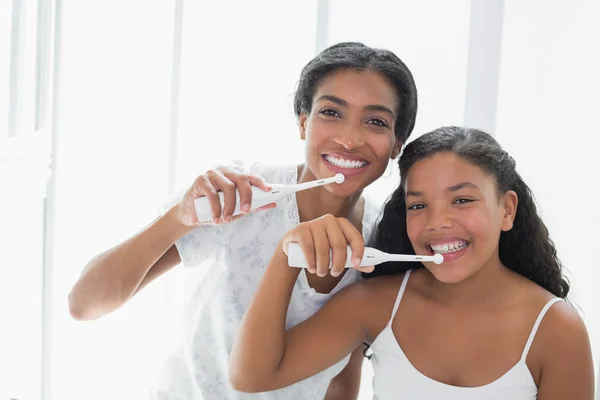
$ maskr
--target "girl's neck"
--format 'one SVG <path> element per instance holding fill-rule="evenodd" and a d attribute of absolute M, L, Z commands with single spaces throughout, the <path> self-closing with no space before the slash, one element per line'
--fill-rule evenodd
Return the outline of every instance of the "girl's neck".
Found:
<path fill-rule="evenodd" d="M 355 216 L 355 207 L 362 194 L 362 190 L 348 197 L 341 197 L 333 195 L 323 187 L 318 187 L 313 189 L 297 192 L 296 196 L 299 212 L 300 222 L 309 221 L 328 214 L 353 220 Z M 308 182 L 317 179 L 305 163 L 298 166 L 298 183 Z"/>
<path fill-rule="evenodd" d="M 431 273 L 427 272 L 426 286 L 433 299 L 452 308 L 461 308 L 468 307 L 469 309 L 494 307 L 498 304 L 498 300 L 503 299 L 507 293 L 507 281 L 512 281 L 514 273 L 504 266 L 500 261 L 499 257 L 495 256 L 486 263 L 480 270 L 470 277 L 461 282 L 453 284 L 449 284 L 438 281 Z"/>

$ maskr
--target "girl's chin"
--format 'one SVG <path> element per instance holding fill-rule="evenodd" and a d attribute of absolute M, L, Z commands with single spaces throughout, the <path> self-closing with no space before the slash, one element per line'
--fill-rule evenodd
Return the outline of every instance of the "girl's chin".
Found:
<path fill-rule="evenodd" d="M 460 283 L 470 277 L 474 272 L 466 268 L 459 265 L 451 265 L 454 263 L 443 263 L 439 265 L 428 265 L 427 268 L 432 275 L 441 283 L 452 284 Z"/>

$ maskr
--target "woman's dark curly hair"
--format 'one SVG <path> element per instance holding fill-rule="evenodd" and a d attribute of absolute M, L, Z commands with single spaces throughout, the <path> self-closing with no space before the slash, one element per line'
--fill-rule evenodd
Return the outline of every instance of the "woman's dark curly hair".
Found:
<path fill-rule="evenodd" d="M 511 270 L 529 279 L 558 297 L 566 298 L 570 286 L 563 274 L 563 267 L 557 256 L 557 251 L 546 226 L 538 214 L 532 192 L 515 169 L 516 163 L 492 136 L 479 130 L 452 126 L 437 129 L 421 136 L 406 146 L 399 160 L 401 183 L 385 204 L 381 217 L 369 245 L 384 251 L 394 253 L 415 254 L 407 234 L 406 223 L 405 182 L 408 170 L 418 161 L 443 152 L 451 152 L 486 171 L 495 179 L 499 196 L 511 190 L 518 195 L 518 206 L 512 229 L 501 233 L 499 240 L 499 256 L 502 263 Z M 383 275 L 398 274 L 414 268 L 424 267 L 420 264 L 395 262 L 380 265 L 372 273 L 364 274 L 365 278 Z"/>
<path fill-rule="evenodd" d="M 512 189 L 518 196 L 518 206 L 512 229 L 501 233 L 499 240 L 499 256 L 502 263 L 508 268 L 531 280 L 558 297 L 565 298 L 569 292 L 569 283 L 563 275 L 563 268 L 547 228 L 538 214 L 532 192 L 515 169 L 516 163 L 492 136 L 480 130 L 451 126 L 437 129 L 421 136 L 406 146 L 398 162 L 400 170 L 401 183 L 386 202 L 374 233 L 367 245 L 391 253 L 415 254 L 414 250 L 407 234 L 406 220 L 405 181 L 408 170 L 418 161 L 443 152 L 451 152 L 481 168 L 495 178 L 499 196 Z M 389 262 L 380 265 L 371 273 L 362 274 L 366 278 L 384 275 L 396 275 L 411 269 L 424 267 L 421 263 Z M 367 351 L 368 346 L 363 352 L 368 359 Z"/>

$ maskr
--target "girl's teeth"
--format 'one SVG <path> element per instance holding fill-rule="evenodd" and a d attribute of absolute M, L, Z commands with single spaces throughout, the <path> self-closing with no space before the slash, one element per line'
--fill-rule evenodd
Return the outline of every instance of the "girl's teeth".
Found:
<path fill-rule="evenodd" d="M 345 160 L 340 158 L 329 156 L 325 156 L 325 159 L 330 163 L 339 167 L 346 168 L 360 168 L 366 165 L 368 163 L 363 161 Z"/>
<path fill-rule="evenodd" d="M 467 247 L 468 243 L 464 241 L 460 241 L 456 242 L 453 242 L 441 244 L 434 245 L 430 245 L 430 246 L 434 253 L 445 254 L 459 251 Z"/>

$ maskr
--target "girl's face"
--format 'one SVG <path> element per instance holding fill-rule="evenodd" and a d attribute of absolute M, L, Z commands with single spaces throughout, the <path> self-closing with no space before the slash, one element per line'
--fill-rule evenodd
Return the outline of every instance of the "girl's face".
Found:
<path fill-rule="evenodd" d="M 326 189 L 335 195 L 346 196 L 361 190 L 384 174 L 390 158 L 396 157 L 402 144 L 395 141 L 394 130 L 398 101 L 394 89 L 380 73 L 368 71 L 358 71 L 349 69 L 335 72 L 325 78 L 314 94 L 311 115 L 302 114 L 299 119 L 301 138 L 306 141 L 306 157 L 308 168 L 317 179 L 334 176 L 337 172 L 345 175 L 345 182 L 340 185 L 327 185 Z"/>
<path fill-rule="evenodd" d="M 511 229 L 517 207 L 518 198 L 514 192 L 510 191 L 499 197 L 495 180 L 483 170 L 451 152 L 444 152 L 416 162 L 409 170 L 406 178 L 407 232 L 416 254 L 443 254 L 444 262 L 439 265 L 427 262 L 426 267 L 439 281 L 446 283 L 456 283 L 464 280 L 475 274 L 487 264 L 500 262 L 498 251 L 500 233 Z"/>

